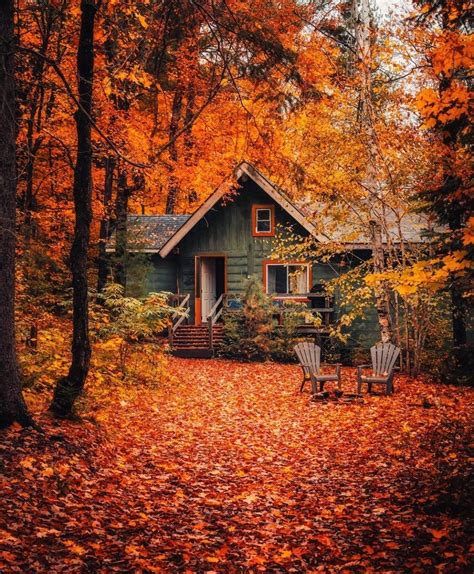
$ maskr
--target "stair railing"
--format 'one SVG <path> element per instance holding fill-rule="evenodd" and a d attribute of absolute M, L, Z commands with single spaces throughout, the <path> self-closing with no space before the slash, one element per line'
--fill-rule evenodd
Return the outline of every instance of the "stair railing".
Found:
<path fill-rule="evenodd" d="M 226 298 L 226 294 L 224 292 L 218 299 L 207 316 L 208 332 L 209 347 L 212 351 L 214 349 L 213 332 L 213 327 L 222 314 L 224 306 L 224 302 Z"/>
<path fill-rule="evenodd" d="M 171 347 L 173 345 L 174 337 L 175 333 L 177 329 L 189 315 L 190 305 L 190 294 L 187 294 L 181 302 L 177 307 L 177 311 L 172 315 L 172 322 L 169 328 L 169 342 Z"/>

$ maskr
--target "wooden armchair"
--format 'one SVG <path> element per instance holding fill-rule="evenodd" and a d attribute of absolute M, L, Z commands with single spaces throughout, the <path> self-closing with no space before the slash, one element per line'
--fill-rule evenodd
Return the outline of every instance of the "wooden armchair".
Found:
<path fill-rule="evenodd" d="M 303 380 L 299 392 L 303 392 L 305 383 L 311 381 L 312 391 L 313 395 L 318 392 L 318 382 L 320 387 L 319 391 L 323 392 L 325 382 L 337 382 L 339 391 L 341 388 L 341 379 L 340 374 L 341 364 L 334 365 L 336 368 L 336 373 L 332 374 L 322 374 L 320 368 L 321 351 L 320 347 L 311 342 L 304 342 L 296 345 L 294 349 L 303 371 Z"/>
<path fill-rule="evenodd" d="M 386 386 L 386 395 L 392 394 L 394 389 L 393 383 L 395 363 L 400 353 L 400 349 L 391 343 L 379 343 L 370 349 L 372 361 L 372 365 L 364 365 L 358 366 L 357 380 L 358 384 L 357 391 L 360 395 L 363 384 L 367 384 L 369 394 L 372 390 L 372 384 L 382 384 Z M 372 375 L 363 375 L 363 369 L 372 369 Z"/>

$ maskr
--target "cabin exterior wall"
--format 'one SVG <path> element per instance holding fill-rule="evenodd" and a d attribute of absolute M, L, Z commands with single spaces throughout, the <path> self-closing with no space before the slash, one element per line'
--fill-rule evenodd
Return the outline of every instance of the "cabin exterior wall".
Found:
<path fill-rule="evenodd" d="M 226 294 L 239 294 L 243 292 L 248 278 L 254 276 L 263 282 L 263 263 L 270 258 L 277 245 L 275 237 L 255 237 L 252 232 L 252 205 L 267 205 L 273 207 L 279 236 L 284 235 L 289 227 L 293 235 L 302 239 L 308 237 L 308 232 L 251 180 L 248 180 L 233 197 L 217 203 L 180 242 L 173 252 L 164 259 L 157 254 L 147 256 L 147 265 L 146 278 L 133 282 L 136 288 L 141 284 L 145 292 L 169 291 L 183 295 L 190 294 L 191 320 L 195 320 L 196 282 L 196 257 L 208 255 L 224 256 L 226 269 Z M 378 340 L 377 318 L 375 313 L 369 312 L 364 320 L 357 322 L 352 330 L 348 346 L 355 345 L 357 340 L 365 345 L 369 345 Z M 331 279 L 343 271 L 337 264 L 315 263 L 312 267 L 312 285 Z"/>

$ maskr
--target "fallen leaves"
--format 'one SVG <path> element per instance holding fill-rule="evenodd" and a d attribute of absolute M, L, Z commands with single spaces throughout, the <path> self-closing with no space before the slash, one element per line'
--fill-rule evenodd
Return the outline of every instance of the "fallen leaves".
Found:
<path fill-rule="evenodd" d="M 36 413 L 48 435 L 17 428 L 0 434 L 0 572 L 13 572 L 311 572 L 464 572 L 469 543 L 465 532 L 469 438 L 474 394 L 470 389 L 429 385 L 400 378 L 394 397 L 367 396 L 362 404 L 310 403 L 308 394 L 297 393 L 301 375 L 296 366 L 173 359 L 169 365 L 175 377 L 155 388 L 109 385 L 91 421 L 57 423 Z M 349 393 L 355 381 L 351 370 L 344 370 L 345 389 Z M 417 406 L 423 393 L 430 395 L 433 408 L 421 409 Z"/>

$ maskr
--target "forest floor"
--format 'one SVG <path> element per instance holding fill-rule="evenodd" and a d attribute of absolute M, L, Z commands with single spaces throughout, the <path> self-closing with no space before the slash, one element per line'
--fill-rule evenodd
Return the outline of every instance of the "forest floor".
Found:
<path fill-rule="evenodd" d="M 308 392 L 299 395 L 300 370 L 294 365 L 206 360 L 170 359 L 167 368 L 173 375 L 154 386 L 133 380 L 96 387 L 101 378 L 97 373 L 91 377 L 89 396 L 81 407 L 81 420 L 56 422 L 45 411 L 50 394 L 33 386 L 27 393 L 29 405 L 46 434 L 16 426 L 0 434 L 0 573 L 84 572 L 343 572 L 347 573 L 394 572 L 470 572 L 467 521 L 472 495 L 468 488 L 469 458 L 474 390 L 423 383 L 400 377 L 393 397 L 373 396 L 348 404 L 342 402 L 312 403 Z M 344 391 L 355 391 L 355 369 L 344 369 Z"/>

